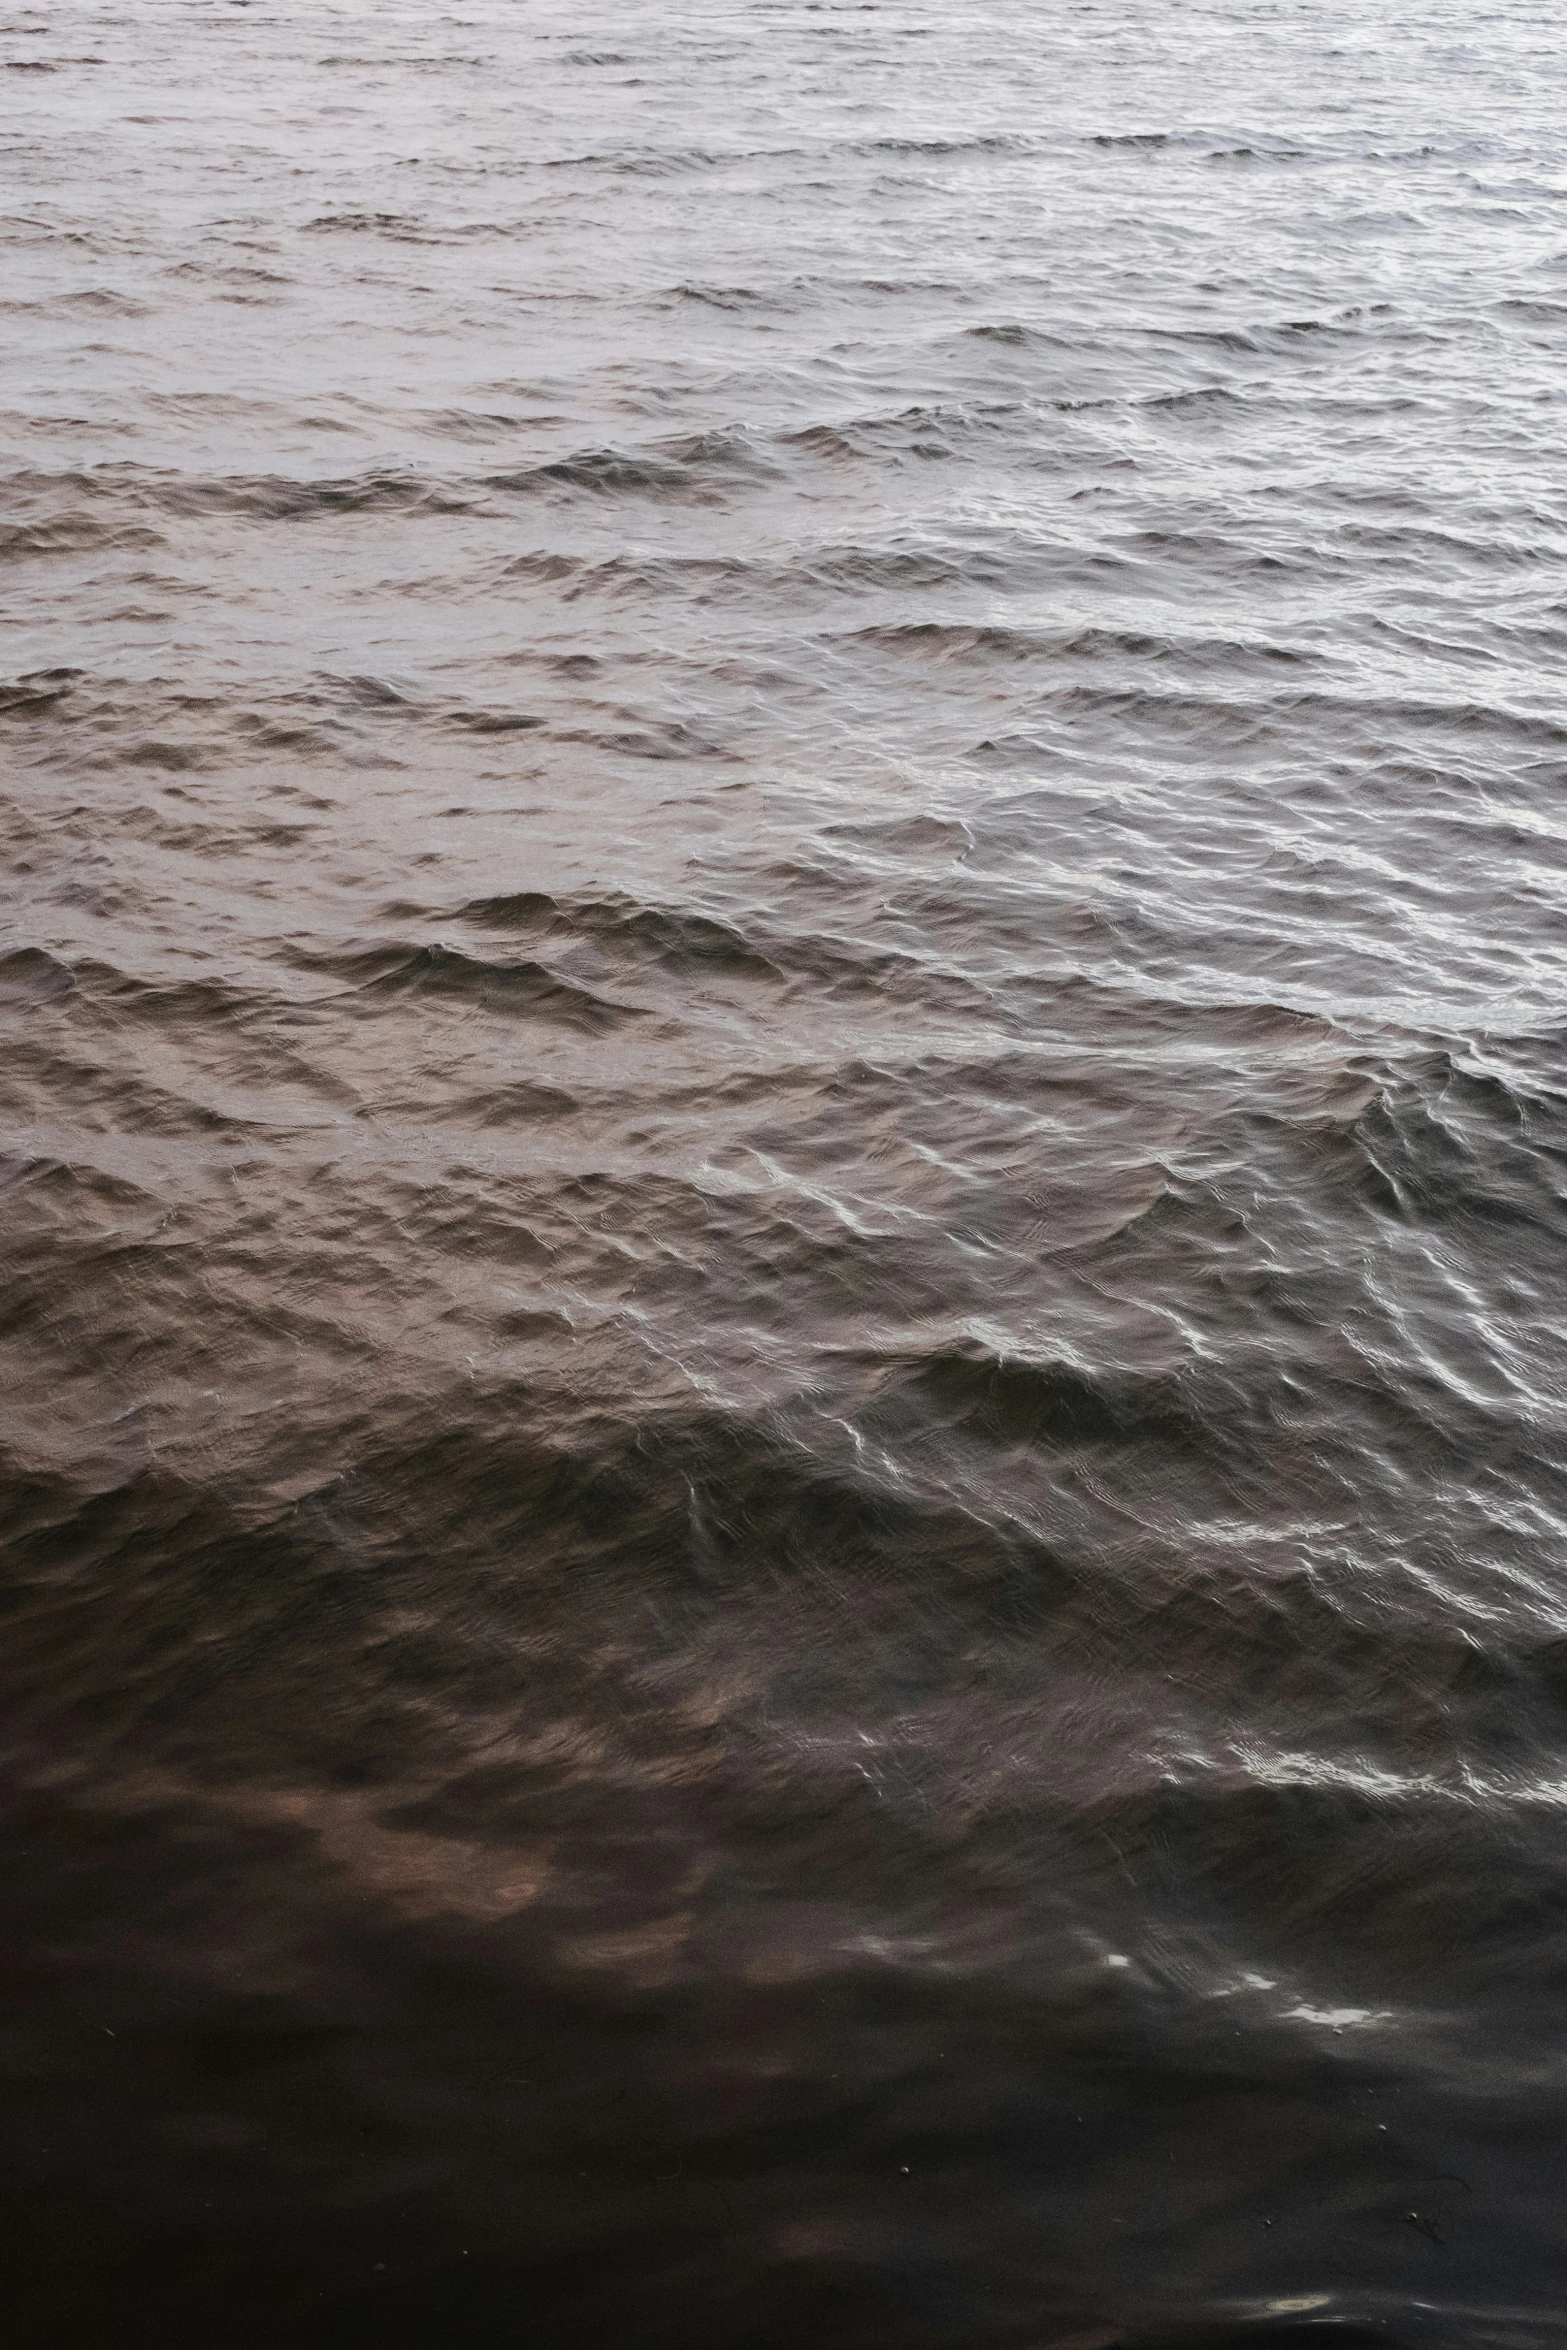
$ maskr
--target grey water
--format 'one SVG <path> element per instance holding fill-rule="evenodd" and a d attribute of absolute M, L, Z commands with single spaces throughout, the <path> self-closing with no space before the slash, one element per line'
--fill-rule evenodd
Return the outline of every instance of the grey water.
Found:
<path fill-rule="evenodd" d="M 1296 2340 L 1512 2350 L 1567 2342 L 1567 53 L 1558 12 L 1525 0 L 460 0 L 8 0 L 0 33 L 0 857 L 0 2141 L 0 2278 L 16 2350 L 450 2345 L 462 2350 L 1008 2350 Z"/>

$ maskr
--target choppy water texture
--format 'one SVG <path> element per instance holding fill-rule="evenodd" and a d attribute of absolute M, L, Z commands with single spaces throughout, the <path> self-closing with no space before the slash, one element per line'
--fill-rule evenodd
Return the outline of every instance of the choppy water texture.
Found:
<path fill-rule="evenodd" d="M 18 2350 L 451 2344 L 466 2350 L 1043 2350 L 1337 2320 L 1414 2346 L 1567 2340 L 1567 1345 L 1564 1341 L 1567 50 L 1545 6 L 1156 0 L 208 5 L 46 2 L 3 26 L 3 794 L 5 2293 Z"/>

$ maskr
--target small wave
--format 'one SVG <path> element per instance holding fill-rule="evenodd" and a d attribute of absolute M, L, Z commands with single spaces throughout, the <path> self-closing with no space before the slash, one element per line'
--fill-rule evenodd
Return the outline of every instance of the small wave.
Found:
<path fill-rule="evenodd" d="M 1211 148 L 1203 159 L 1210 164 L 1240 166 L 1255 164 L 1286 164 L 1307 160 L 1311 152 L 1308 148 L 1283 141 L 1259 140 Z"/>
<path fill-rule="evenodd" d="M 630 974 L 655 969 L 690 979 L 717 976 L 801 984 L 844 997 L 969 1007 L 993 1003 L 988 989 L 934 959 L 813 927 L 789 928 L 774 905 L 737 910 L 724 918 L 689 907 L 659 907 L 619 896 L 562 895 L 525 891 L 473 900 L 446 917 L 540 942 L 582 940 Z"/>
<path fill-rule="evenodd" d="M 67 965 L 41 948 L 26 947 L 0 954 L 0 999 L 8 1003 L 33 1005 L 59 1001 L 73 993 L 76 984 L 74 975 Z"/>
<path fill-rule="evenodd" d="M 748 149 L 725 153 L 698 147 L 658 149 L 640 148 L 589 151 L 544 159 L 542 167 L 549 170 L 602 169 L 620 177 L 643 178 L 679 177 L 750 159 Z"/>
<path fill-rule="evenodd" d="M 634 495 L 703 501 L 720 497 L 731 480 L 764 477 L 773 469 L 753 438 L 744 432 L 722 430 L 674 438 L 642 450 L 595 449 L 485 478 L 485 487 L 521 494 L 551 489 L 582 490 L 598 495 Z"/>
<path fill-rule="evenodd" d="M 176 980 L 148 979 L 96 958 L 84 958 L 74 966 L 74 977 L 85 998 L 112 1007 L 116 1014 L 129 1014 L 159 1028 L 202 1030 L 210 1027 L 216 1035 L 234 1028 L 253 1012 L 271 1010 L 268 1000 L 237 981 L 213 974 Z"/>
<path fill-rule="evenodd" d="M 445 944 L 390 944 L 337 955 L 296 954 L 299 967 L 332 978 L 353 999 L 372 1005 L 381 1000 L 410 999 L 464 1005 L 600 1034 L 645 1016 L 638 1006 L 613 1002 L 531 959 L 509 964 L 475 956 Z"/>
<path fill-rule="evenodd" d="M 621 757 L 661 761 L 725 758 L 731 756 L 723 746 L 681 720 L 672 719 L 619 727 L 554 728 L 554 741 L 580 744 Z"/>
<path fill-rule="evenodd" d="M 823 421 L 790 430 L 781 436 L 784 447 L 829 459 L 944 458 L 955 456 L 971 443 L 990 441 L 1027 426 L 1031 419 L 1022 405 L 1011 401 L 990 401 L 971 405 L 918 403 L 892 413 L 866 415 L 834 422 Z"/>
<path fill-rule="evenodd" d="M 675 297 L 726 312 L 744 311 L 755 306 L 776 306 L 776 294 L 752 287 L 735 285 L 711 285 L 686 280 L 670 289 Z"/>
<path fill-rule="evenodd" d="M 1231 406 L 1245 406 L 1247 395 L 1227 385 L 1213 384 L 1145 395 L 1136 403 L 1145 413 L 1182 417 Z"/>
<path fill-rule="evenodd" d="M 1450 1049 L 1438 1049 L 1388 1068 L 1374 1104 L 1360 1118 L 1355 1131 L 1370 1166 L 1386 1185 L 1385 1199 L 1395 1212 L 1428 1224 L 1514 1227 L 1542 1238 L 1549 1233 L 1567 1239 L 1567 1086 L 1514 1075 L 1493 1062 L 1483 1069 L 1468 1065 Z"/>
<path fill-rule="evenodd" d="M 105 1220 L 162 1211 L 163 1203 L 157 1193 L 137 1183 L 124 1173 L 113 1173 L 79 1160 L 66 1160 L 49 1153 L 36 1154 L 0 1150 L 0 1191 L 13 1218 L 21 1214 L 44 1219 L 86 1217 L 95 1239 Z M 68 1503 L 69 1487 L 59 1497 Z M 3 1465 L 14 1474 L 13 1463 Z"/>
<path fill-rule="evenodd" d="M 1005 662 L 1056 661 L 1096 662 L 1123 659 L 1130 663 L 1175 663 L 1194 669 L 1209 667 L 1229 678 L 1240 668 L 1301 668 L 1315 666 L 1318 657 L 1301 647 L 1231 639 L 1194 638 L 1094 627 L 1052 633 L 1008 626 L 925 621 L 873 625 L 827 640 L 838 646 L 863 645 L 941 662 L 991 659 Z"/>
<path fill-rule="evenodd" d="M 905 1359 L 901 1367 L 930 1398 L 938 1411 L 993 1441 L 1061 1446 L 1155 1445 L 1189 1450 L 1205 1440 L 1208 1432 L 1171 1380 L 1131 1380 L 1105 1372 L 1091 1373 L 1065 1361 L 1025 1361 L 976 1345 Z"/>
<path fill-rule="evenodd" d="M 40 513 L 36 519 L 7 526 L 22 552 L 36 534 L 42 551 L 108 544 L 162 545 L 159 535 L 86 509 L 112 505 L 185 517 L 225 514 L 269 520 L 287 520 L 321 515 L 401 511 L 462 512 L 473 498 L 425 476 L 389 467 L 375 467 L 357 475 L 305 479 L 276 475 L 207 475 L 177 472 L 126 461 L 110 461 L 79 471 L 53 475 L 27 471 L 13 474 L 5 485 L 14 502 L 84 501 Z"/>
<path fill-rule="evenodd" d="M 93 514 L 67 511 L 29 522 L 0 525 L 0 563 L 48 559 L 64 555 L 109 551 L 153 550 L 167 544 L 162 534 L 146 525 L 106 522 Z"/>
<path fill-rule="evenodd" d="M 179 515 L 225 513 L 285 522 L 331 515 L 406 512 L 461 513 L 474 502 L 460 491 L 418 475 L 389 468 L 374 468 L 358 475 L 305 479 L 276 476 L 209 478 L 165 476 L 147 484 L 142 494 L 168 512 Z"/>
<path fill-rule="evenodd" d="M 596 944 L 679 971 L 714 969 L 767 977 L 777 976 L 779 964 L 734 924 L 687 910 L 665 910 L 622 898 L 557 898 L 541 892 L 525 892 L 469 901 L 458 910 L 458 918 L 476 927 L 515 933 L 532 938 L 579 937 L 592 939 Z"/>
<path fill-rule="evenodd" d="M 63 704 L 84 674 L 80 669 L 67 667 L 58 667 L 27 674 L 11 683 L 0 683 L 0 716 L 34 717 L 52 714 Z"/>
<path fill-rule="evenodd" d="M 420 239 L 423 234 L 422 224 L 410 216 L 391 212 L 346 211 L 319 215 L 303 224 L 306 233 L 328 232 L 343 233 L 370 233 Z"/>

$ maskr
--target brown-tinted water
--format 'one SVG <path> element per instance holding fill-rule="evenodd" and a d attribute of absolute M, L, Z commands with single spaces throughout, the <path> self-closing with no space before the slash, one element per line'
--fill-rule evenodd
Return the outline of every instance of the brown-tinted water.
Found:
<path fill-rule="evenodd" d="M 1563 1987 L 1567 1985 L 1567 1074 L 1563 46 L 1552 11 L 1454 0 L 975 0 L 206 5 L 48 2 L 3 24 L 3 1170 L 3 2277 L 22 2350 L 456 2345 L 456 2350 L 1000 2350 L 1305 2339 L 1531 2349 L 1565 2340 Z"/>

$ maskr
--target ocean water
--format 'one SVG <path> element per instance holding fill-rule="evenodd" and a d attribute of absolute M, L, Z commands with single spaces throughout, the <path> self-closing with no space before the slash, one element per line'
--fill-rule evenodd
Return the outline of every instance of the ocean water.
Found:
<path fill-rule="evenodd" d="M 41 0 L 0 30 L 0 540 L 5 596 L 0 997 L 2 2287 L 16 2349 L 1017 2350 L 1298 2339 L 1524 2350 L 1567 2342 L 1567 176 L 1561 16 L 1532 0 L 462 0 Z"/>

